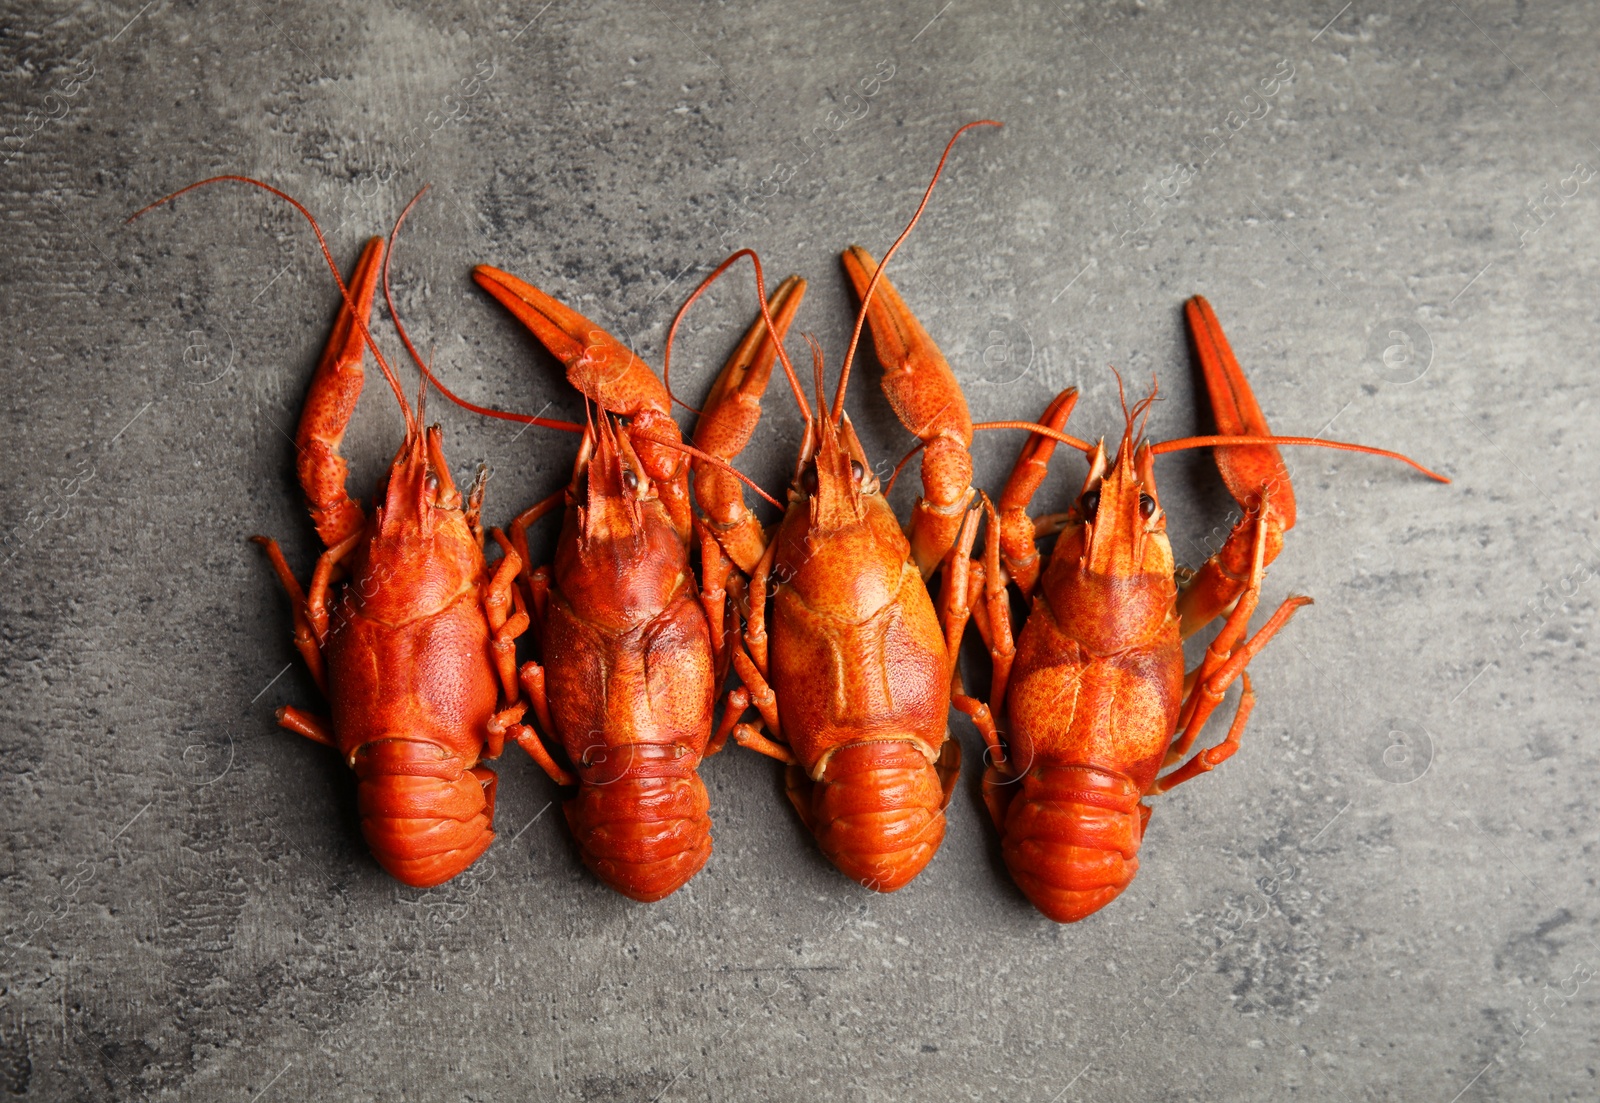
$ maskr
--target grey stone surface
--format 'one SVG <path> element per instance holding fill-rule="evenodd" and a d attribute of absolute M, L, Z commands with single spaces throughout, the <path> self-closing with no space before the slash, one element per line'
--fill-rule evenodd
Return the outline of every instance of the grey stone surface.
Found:
<path fill-rule="evenodd" d="M 1600 276 L 1599 11 L 1591 4 L 1214 3 L 814 5 L 261 3 L 126 2 L 8 6 L 3 44 L 4 578 L 0 585 L 4 951 L 0 1090 L 35 1099 L 1238 1099 L 1570 1100 L 1600 1098 L 1595 793 L 1596 278 Z M 918 881 L 893 897 L 872 896 L 828 867 L 785 805 L 773 764 L 739 750 L 707 763 L 718 849 L 702 875 L 665 903 L 631 905 L 579 865 L 546 779 L 519 753 L 501 761 L 500 840 L 468 876 L 428 893 L 398 888 L 362 848 L 349 775 L 331 754 L 273 727 L 273 705 L 318 703 L 290 644 L 287 605 L 247 534 L 274 533 L 303 573 L 318 550 L 293 477 L 290 433 L 337 298 L 304 223 L 264 194 L 218 186 L 124 227 L 136 207 L 207 174 L 245 171 L 289 190 L 323 218 L 342 266 L 428 182 L 396 258 L 401 307 L 443 375 L 480 403 L 579 413 L 549 360 L 467 279 L 471 263 L 498 262 L 565 298 L 657 360 L 673 309 L 710 263 L 741 244 L 814 280 L 802 317 L 838 365 L 853 308 L 835 256 L 851 240 L 882 251 L 907 219 L 949 133 L 978 116 L 1008 125 L 965 137 L 895 272 L 899 286 L 956 365 L 978 418 L 1033 416 L 1060 386 L 1080 386 L 1079 433 L 1119 430 L 1113 365 L 1140 391 L 1160 378 L 1153 436 L 1202 432 L 1208 422 L 1181 326 L 1186 295 L 1211 296 L 1275 429 L 1399 447 L 1453 476 L 1444 488 L 1377 460 L 1319 451 L 1292 456 L 1301 517 L 1267 583 L 1266 603 L 1303 591 L 1317 599 L 1254 664 L 1260 705 L 1236 759 L 1156 804 L 1138 880 L 1113 907 L 1072 928 L 1043 920 L 1008 882 L 977 796 L 977 734 L 954 717 L 969 762 L 942 851 Z M 491 463 L 488 515 L 499 523 L 564 480 L 572 440 L 473 417 L 434 402 L 456 470 Z M 1231 506 L 1203 454 L 1161 461 L 1178 554 L 1198 562 Z M 744 271 L 692 315 L 677 380 L 699 395 L 754 307 Z M 357 489 L 370 489 L 399 432 L 390 398 L 370 385 L 348 442 Z M 869 449 L 890 460 L 910 445 L 865 369 L 849 401 Z M 776 388 L 747 466 L 779 486 L 799 420 Z M 997 489 L 1020 441 L 993 433 L 976 444 L 979 483 Z M 1082 468 L 1066 456 L 1040 501 L 1066 503 Z"/>

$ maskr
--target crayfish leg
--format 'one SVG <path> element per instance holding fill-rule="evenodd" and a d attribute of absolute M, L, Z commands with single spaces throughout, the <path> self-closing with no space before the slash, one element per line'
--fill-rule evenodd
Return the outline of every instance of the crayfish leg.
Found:
<path fill-rule="evenodd" d="M 507 733 L 544 771 L 557 785 L 568 786 L 576 784 L 577 780 L 572 774 L 555 762 L 534 728 L 525 724 L 516 724 L 507 729 Z M 530 661 L 521 668 L 520 681 L 540 726 L 544 731 L 554 733 L 554 729 L 547 696 L 545 671 L 538 663 Z"/>
<path fill-rule="evenodd" d="M 521 595 L 514 584 L 524 566 L 521 557 L 501 530 L 491 529 L 492 537 L 504 552 L 483 592 L 483 606 L 491 637 L 491 649 L 506 701 L 514 701 L 518 698 L 515 641 L 528 628 L 530 621 Z"/>
<path fill-rule="evenodd" d="M 1267 513 L 1257 513 L 1254 525 L 1253 552 L 1246 581 L 1221 629 L 1209 645 L 1198 667 L 1185 679 L 1186 695 L 1179 712 L 1180 732 L 1171 745 L 1166 757 L 1166 765 L 1174 764 L 1187 753 L 1212 711 L 1220 704 L 1229 685 L 1243 673 L 1245 666 L 1301 606 L 1312 603 L 1310 597 L 1292 596 L 1285 601 L 1256 635 L 1247 639 L 1249 621 L 1257 606 L 1264 574 L 1270 528 Z"/>
<path fill-rule="evenodd" d="M 326 692 L 326 678 L 320 638 L 310 616 L 305 593 L 289 567 L 276 541 L 269 537 L 257 535 L 249 538 L 263 548 L 275 573 L 290 599 L 294 630 L 294 642 L 320 690 Z"/>
<path fill-rule="evenodd" d="M 1291 596 L 1282 603 L 1263 627 L 1245 643 L 1231 650 L 1226 661 L 1213 672 L 1197 681 L 1191 695 L 1192 702 L 1185 702 L 1187 720 L 1182 732 L 1174 741 L 1167 755 L 1167 763 L 1174 762 L 1187 752 L 1211 714 L 1222 701 L 1226 691 L 1233 681 L 1243 675 L 1246 665 L 1291 618 L 1303 606 L 1312 603 L 1312 599 L 1304 596 Z"/>
<path fill-rule="evenodd" d="M 276 712 L 276 720 L 281 727 L 301 735 L 323 745 L 337 749 L 337 743 L 332 734 L 329 721 L 291 705 L 279 706 Z"/>
<path fill-rule="evenodd" d="M 967 715 L 979 732 L 985 743 L 987 760 L 991 769 L 1008 761 L 990 706 L 983 701 L 962 691 L 958 673 L 954 679 L 952 702 L 957 709 Z"/>
<path fill-rule="evenodd" d="M 363 509 L 349 495 L 345 485 L 349 467 L 339 450 L 347 427 L 357 405 L 364 383 L 363 361 L 366 347 L 363 329 L 369 318 L 381 269 L 383 239 L 375 236 L 366 243 L 349 284 L 359 316 L 346 304 L 341 306 L 333 331 L 316 370 L 302 410 L 296 436 L 297 472 L 314 524 L 324 545 L 331 547 L 361 531 L 365 523 Z"/>
<path fill-rule="evenodd" d="M 969 601 L 980 615 L 976 618 L 983 641 L 990 654 L 993 671 L 988 703 L 964 692 L 957 663 L 952 680 L 952 704 L 970 718 L 984 740 L 990 769 L 1006 764 L 1007 758 L 994 716 L 994 709 L 1003 709 L 1015 652 L 1015 647 L 1005 573 L 1000 563 L 1000 533 L 994 508 L 985 495 L 982 503 L 989 520 L 983 563 L 972 562 L 972 581 L 969 587 Z M 964 530 L 958 551 L 971 548 L 971 538 Z M 984 598 L 980 605 L 974 601 L 979 584 Z"/>
<path fill-rule="evenodd" d="M 939 616 L 952 666 L 956 666 L 959 647 L 972 612 L 972 597 L 975 591 L 974 574 L 981 578 L 983 567 L 972 560 L 971 553 L 981 515 L 976 508 L 967 513 L 955 544 L 948 555 L 941 577 Z"/>
<path fill-rule="evenodd" d="M 1208 772 L 1228 759 L 1237 751 L 1243 731 L 1256 703 L 1256 699 L 1247 674 L 1242 676 L 1242 693 L 1227 735 L 1221 743 L 1198 752 L 1182 766 L 1157 780 L 1151 790 L 1152 794 L 1164 793 L 1202 773 Z M 1144 813 L 1147 823 L 1148 815 L 1147 809 Z"/>
<path fill-rule="evenodd" d="M 736 686 L 727 693 L 724 699 L 723 714 L 706 747 L 703 756 L 707 758 L 719 753 L 724 747 L 729 736 L 739 724 L 741 716 L 748 710 L 750 703 L 748 692 L 743 686 Z"/>
<path fill-rule="evenodd" d="M 982 798 L 996 829 L 1003 833 L 1008 808 L 1019 787 L 1020 779 L 993 764 L 986 766 L 982 781 Z"/>
<path fill-rule="evenodd" d="M 914 557 L 925 579 L 931 575 L 956 541 L 972 494 L 972 422 L 965 396 L 950 365 L 887 277 L 879 278 L 867 311 L 874 347 L 883 370 L 882 389 L 901 423 L 925 443 L 921 475 L 923 493 L 915 505 L 908 531 Z M 843 265 L 859 297 L 864 295 L 879 265 L 863 247 L 853 245 L 842 254 Z"/>
<path fill-rule="evenodd" d="M 483 789 L 486 806 L 484 814 L 492 824 L 497 793 L 498 781 L 497 774 L 491 769 L 481 766 L 472 767 L 469 771 L 479 782 Z"/>
<path fill-rule="evenodd" d="M 792 757 L 785 771 L 785 789 L 786 795 L 801 821 L 802 825 L 808 833 L 814 832 L 814 823 L 812 813 L 812 795 L 814 784 L 804 768 L 792 761 Z"/>
<path fill-rule="evenodd" d="M 785 746 L 761 734 L 753 725 L 746 723 L 736 723 L 732 730 L 732 737 L 741 746 L 772 758 L 789 766 L 798 769 L 792 752 Z"/>
<path fill-rule="evenodd" d="M 1256 514 L 1264 512 L 1267 523 L 1264 562 L 1270 564 L 1281 549 L 1283 535 L 1296 521 L 1295 501 L 1288 471 L 1276 444 L 1217 446 L 1213 451 L 1221 478 L 1243 514 L 1220 549 L 1195 574 L 1181 590 L 1178 599 L 1182 636 L 1187 637 L 1229 610 L 1247 588 L 1256 535 Z M 1272 435 L 1263 414 L 1210 304 L 1200 295 L 1186 302 L 1185 313 L 1219 435 Z"/>
<path fill-rule="evenodd" d="M 729 649 L 739 629 L 737 611 L 730 618 L 728 582 L 733 578 L 734 562 L 728 558 L 709 525 L 700 518 L 695 518 L 694 528 L 701 554 L 700 568 L 701 584 L 699 599 L 710 629 L 714 675 L 719 685 L 725 680 L 729 662 Z"/>
<path fill-rule="evenodd" d="M 947 735 L 939 757 L 935 764 L 935 768 L 943 793 L 943 802 L 940 808 L 947 808 L 954 795 L 955 786 L 959 778 L 962 756 L 960 743 Z"/>

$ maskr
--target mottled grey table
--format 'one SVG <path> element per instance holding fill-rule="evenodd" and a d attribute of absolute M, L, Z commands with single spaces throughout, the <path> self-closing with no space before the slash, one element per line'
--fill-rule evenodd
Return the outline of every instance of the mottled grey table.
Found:
<path fill-rule="evenodd" d="M 1600 10 L 1569 3 L 1213 4 L 908 5 L 468 4 L 25 4 L 2 15 L 6 488 L 0 618 L 4 934 L 0 1089 L 36 1099 L 1405 1099 L 1592 1099 L 1600 1096 L 1595 793 L 1596 437 Z M 471 263 L 496 262 L 572 302 L 657 362 L 672 311 L 712 262 L 741 244 L 814 281 L 800 320 L 839 362 L 853 305 L 835 257 L 852 240 L 881 252 L 910 214 L 947 136 L 979 116 L 1007 125 L 964 137 L 895 275 L 956 367 L 978 418 L 1032 416 L 1068 382 L 1083 388 L 1079 433 L 1120 430 L 1113 365 L 1141 392 L 1158 376 L 1157 438 L 1206 430 L 1179 307 L 1198 290 L 1214 301 L 1275 429 L 1400 447 L 1455 477 L 1443 488 L 1381 461 L 1318 450 L 1292 456 L 1301 515 L 1264 595 L 1317 598 L 1253 666 L 1260 703 L 1237 758 L 1156 804 L 1138 880 L 1113 907 L 1072 928 L 1043 920 L 1008 882 L 977 794 L 978 736 L 955 717 L 969 759 L 943 849 L 919 880 L 890 898 L 869 894 L 828 867 L 786 806 L 773 764 L 741 750 L 707 762 L 718 849 L 702 875 L 665 903 L 635 906 L 603 888 L 578 864 L 548 781 L 518 752 L 500 764 L 499 841 L 467 877 L 429 893 L 398 888 L 364 852 L 348 773 L 332 754 L 273 726 L 275 704 L 319 705 L 291 646 L 287 604 L 247 534 L 274 533 L 303 573 L 318 550 L 293 478 L 291 432 L 337 297 L 304 223 L 260 192 L 216 187 L 124 227 L 142 203 L 213 172 L 251 172 L 296 194 L 324 219 L 342 265 L 427 182 L 395 263 L 401 308 L 441 373 L 477 402 L 580 415 L 551 362 L 467 279 Z M 488 515 L 498 522 L 564 481 L 571 438 L 476 418 L 434 401 L 457 471 L 491 463 Z M 1161 461 L 1177 553 L 1202 559 L 1231 506 L 1203 453 Z M 744 272 L 692 314 L 675 379 L 698 396 L 754 308 Z M 357 487 L 370 488 L 399 432 L 391 398 L 371 385 L 348 440 Z M 908 448 L 867 366 L 849 401 L 868 448 L 888 460 Z M 780 486 L 799 420 L 776 390 L 747 467 Z M 996 489 L 1020 440 L 992 433 L 975 447 L 979 483 Z M 1042 496 L 1058 508 L 1076 489 L 1082 462 L 1064 455 Z"/>

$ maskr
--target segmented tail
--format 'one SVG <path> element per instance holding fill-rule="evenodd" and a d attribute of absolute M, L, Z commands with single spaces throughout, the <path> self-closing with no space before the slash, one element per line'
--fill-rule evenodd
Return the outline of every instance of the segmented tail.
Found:
<path fill-rule="evenodd" d="M 905 739 L 850 743 L 839 748 L 829 757 L 821 779 L 814 781 L 798 766 L 790 766 L 787 773 L 788 796 L 824 853 L 842 872 L 874 891 L 891 892 L 904 886 L 926 867 L 943 840 L 946 826 L 945 812 L 959 768 L 959 744 L 948 739 L 938 763 L 930 763 L 919 745 Z"/>
<path fill-rule="evenodd" d="M 606 884 L 634 900 L 654 903 L 682 887 L 704 866 L 712 851 L 709 795 L 695 768 L 696 759 L 675 745 L 633 744 L 617 749 L 611 767 L 580 767 L 581 778 L 576 797 L 566 804 L 565 813 L 585 864 Z"/>
<path fill-rule="evenodd" d="M 435 743 L 406 739 L 387 739 L 366 743 L 356 751 L 351 764 L 358 778 L 357 798 L 362 830 L 377 861 L 391 875 L 412 887 L 429 888 L 445 882 L 470 866 L 493 842 L 492 818 L 497 778 L 493 771 L 481 766 L 464 766 L 461 759 Z"/>
<path fill-rule="evenodd" d="M 1058 923 L 1076 922 L 1095 912 L 1117 897 L 1134 878 L 1148 807 L 1141 804 L 1141 792 L 1131 779 L 1119 773 L 1080 765 L 1038 764 L 1020 779 L 1007 783 L 991 770 L 985 780 L 986 795 L 1009 801 L 1001 810 L 1002 856 L 1016 883 L 1040 912 Z"/>

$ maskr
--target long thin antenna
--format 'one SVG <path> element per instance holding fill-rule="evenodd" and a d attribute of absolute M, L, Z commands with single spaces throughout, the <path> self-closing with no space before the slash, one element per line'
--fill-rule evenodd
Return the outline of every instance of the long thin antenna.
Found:
<path fill-rule="evenodd" d="M 767 502 L 780 509 L 785 508 L 783 503 L 763 490 L 754 480 L 741 472 L 726 460 L 703 451 L 684 441 L 670 439 L 634 429 L 634 435 L 638 438 L 678 450 L 727 472 L 754 491 Z"/>
<path fill-rule="evenodd" d="M 222 181 L 236 181 L 264 190 L 289 204 L 303 216 L 311 227 L 344 301 L 402 409 L 408 434 L 416 431 L 416 421 L 399 380 L 379 348 L 347 287 L 320 227 L 315 218 L 305 206 L 288 194 L 260 180 L 238 174 L 225 174 L 198 181 L 161 198 L 133 213 L 124 224 L 130 224 L 145 214 L 193 190 Z"/>
<path fill-rule="evenodd" d="M 1375 455 L 1400 461 L 1432 479 L 1447 484 L 1452 480 L 1425 467 L 1416 461 L 1400 453 L 1384 449 L 1350 443 L 1313 438 L 1263 435 L 1212 435 L 1181 438 L 1152 445 L 1151 450 L 1155 456 L 1192 448 L 1226 446 L 1244 446 L 1264 444 L 1319 447 Z"/>
<path fill-rule="evenodd" d="M 911 220 L 880 261 L 862 299 L 854 328 L 844 361 L 831 415 L 832 420 L 837 423 L 841 420 L 845 395 L 851 367 L 872 295 L 890 260 L 918 222 L 929 200 L 952 148 L 958 138 L 968 130 L 980 126 L 1002 127 L 1002 123 L 992 120 L 978 120 L 962 126 L 949 140 L 919 205 Z"/>
<path fill-rule="evenodd" d="M 733 253 L 708 275 L 679 308 L 670 327 L 663 357 L 663 382 L 670 380 L 670 360 L 673 341 L 678 328 L 690 306 L 739 258 L 748 256 L 754 265 L 760 311 L 775 345 L 776 351 L 805 422 L 807 440 L 811 437 L 814 418 L 802 386 L 773 321 L 768 304 L 763 271 L 759 256 L 753 249 L 745 248 Z"/>
<path fill-rule="evenodd" d="M 1094 453 L 1094 446 L 1085 441 L 1045 425 L 1025 421 L 1009 420 L 1002 420 L 979 423 L 975 423 L 972 427 L 974 431 L 1002 429 L 1011 429 L 1026 430 L 1034 434 L 1046 437 L 1071 446 L 1087 455 Z"/>
<path fill-rule="evenodd" d="M 973 424 L 974 432 L 1001 429 L 1014 429 L 1025 430 L 1066 444 L 1086 454 L 1092 454 L 1094 448 L 1086 442 L 1045 425 L 1022 421 L 994 421 Z M 883 491 L 885 495 L 889 494 L 907 463 L 927 446 L 928 441 L 920 441 L 897 464 Z"/>
<path fill-rule="evenodd" d="M 390 278 L 390 268 L 399 231 L 412 209 L 428 189 L 427 184 L 406 204 L 390 231 L 384 262 L 382 280 L 385 299 L 392 319 L 404 345 L 425 381 L 432 384 L 442 395 L 455 404 L 475 413 L 570 432 L 584 432 L 584 427 L 567 421 L 516 414 L 509 414 L 476 405 L 457 396 L 438 379 L 416 349 L 405 328 L 392 297 Z"/>
<path fill-rule="evenodd" d="M 392 227 L 388 237 L 382 272 L 382 283 L 385 301 L 396 329 L 406 350 L 426 380 L 432 377 L 429 369 L 410 339 L 393 299 L 390 280 L 390 269 L 399 230 L 413 208 L 430 187 L 426 183 L 404 207 Z"/>

